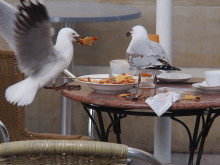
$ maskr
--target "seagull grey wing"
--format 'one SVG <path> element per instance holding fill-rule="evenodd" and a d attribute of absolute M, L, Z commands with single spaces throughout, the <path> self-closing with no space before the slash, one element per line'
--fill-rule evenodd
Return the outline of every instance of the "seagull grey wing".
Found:
<path fill-rule="evenodd" d="M 160 44 L 150 40 L 149 43 L 150 46 L 153 52 L 153 54 L 160 56 L 160 59 L 169 63 L 168 60 L 167 54 L 166 53 Z"/>
<path fill-rule="evenodd" d="M 127 51 L 127 56 L 126 54 L 129 63 L 131 66 L 140 67 L 147 67 L 157 65 L 162 65 L 160 59 L 162 59 L 165 61 L 167 60 L 166 55 L 162 47 L 157 45 L 159 45 L 159 44 L 150 40 L 145 37 L 141 37 L 143 38 L 138 38 L 134 40 L 132 39 Z"/>
<path fill-rule="evenodd" d="M 149 48 L 149 44 L 147 38 L 140 38 L 133 40 L 133 38 L 128 48 L 127 53 L 131 53 L 140 55 L 149 56 L 153 54 L 153 52 L 151 48 L 150 46 Z"/>
<path fill-rule="evenodd" d="M 14 24 L 15 14 L 16 14 L 18 10 L 17 9 L 6 2 L 2 0 L 0 0 L 0 32 L 3 37 L 8 43 L 11 49 L 15 50 L 14 45 L 14 38 L 13 34 Z"/>
<path fill-rule="evenodd" d="M 152 48 L 149 44 L 149 42 L 148 38 L 144 37 L 140 38 L 134 39 L 132 39 L 131 43 L 130 43 L 126 53 L 127 59 L 130 65 L 136 67 L 150 67 L 148 66 L 154 65 L 160 63 L 158 60 L 160 57 L 160 56 L 154 54 L 154 50 Z"/>
<path fill-rule="evenodd" d="M 19 64 L 19 68 L 22 72 L 27 73 L 31 71 L 36 69 L 42 65 L 55 58 L 55 50 L 53 44 L 51 40 L 51 35 L 52 35 L 47 13 L 45 6 L 37 1 L 36 5 L 30 1 L 26 2 L 25 0 L 21 0 L 21 4 L 19 8 L 18 7 L 19 12 L 16 16 L 15 27 L 15 53 L 17 57 Z"/>

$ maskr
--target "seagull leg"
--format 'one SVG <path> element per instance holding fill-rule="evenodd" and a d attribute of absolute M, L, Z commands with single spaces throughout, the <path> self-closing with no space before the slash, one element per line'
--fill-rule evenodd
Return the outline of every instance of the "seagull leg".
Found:
<path fill-rule="evenodd" d="M 65 89 L 65 86 L 69 83 L 65 83 L 57 87 L 54 83 L 53 85 L 53 89 L 57 91 L 63 89 Z"/>
<path fill-rule="evenodd" d="M 142 73 L 138 72 L 138 81 L 136 89 L 135 98 L 138 98 L 138 92 L 141 80 L 141 74 Z"/>
<path fill-rule="evenodd" d="M 157 76 L 155 74 L 154 78 L 154 82 L 155 86 L 154 91 L 154 95 L 156 95 L 157 85 Z"/>
<path fill-rule="evenodd" d="M 66 89 L 70 91 L 73 90 L 80 90 L 81 88 L 81 86 L 79 85 L 68 85 L 68 83 L 64 83 L 63 85 L 57 87 L 54 83 L 52 87 L 49 87 L 45 86 L 44 89 L 53 89 L 57 91 L 59 90 Z"/>
<path fill-rule="evenodd" d="M 52 87 L 48 87 L 46 86 L 43 88 L 48 89 L 53 89 L 57 91 L 59 90 L 66 89 L 71 91 L 72 90 L 80 90 L 81 88 L 81 86 L 79 85 L 68 85 L 68 83 L 65 83 L 59 86 L 56 86 L 55 83 L 56 79 L 53 79 L 52 82 L 53 86 L 52 84 Z"/>
<path fill-rule="evenodd" d="M 53 89 L 57 91 L 61 89 L 64 89 L 67 84 L 68 83 L 64 83 L 63 85 L 57 87 L 54 82 L 52 86 L 52 87 L 45 86 L 44 88 L 47 89 Z"/>

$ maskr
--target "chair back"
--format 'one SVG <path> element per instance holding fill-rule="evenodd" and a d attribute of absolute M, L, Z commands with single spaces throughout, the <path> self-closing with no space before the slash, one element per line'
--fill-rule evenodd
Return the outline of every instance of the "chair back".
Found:
<path fill-rule="evenodd" d="M 129 165 L 137 164 L 142 165 L 162 165 L 154 156 L 147 152 L 134 148 L 127 147 L 126 145 L 106 142 L 92 141 L 70 140 L 27 140 L 25 141 L 14 142 L 4 143 L 0 144 L 0 155 L 7 161 L 1 163 L 19 162 L 22 164 L 29 164 L 27 160 L 31 160 L 30 157 L 34 156 L 35 163 L 46 164 L 46 162 L 51 162 L 47 164 L 64 164 L 91 164 L 112 164 L 116 165 L 118 164 L 122 165 L 125 164 L 127 165 L 127 160 Z M 104 160 L 103 158 L 109 158 Z M 30 164 L 34 164 L 32 161 Z"/>
<path fill-rule="evenodd" d="M 29 131 L 25 126 L 25 114 L 24 107 L 13 105 L 8 102 L 5 98 L 5 91 L 9 86 L 14 84 L 24 79 L 24 74 L 19 71 L 17 61 L 13 52 L 11 51 L 0 50 L 0 119 L 7 129 L 9 134 L 10 142 L 15 141 L 27 140 L 42 139 L 53 139 L 74 140 L 89 140 L 91 139 L 87 136 L 81 135 L 62 135 L 58 134 L 42 133 L 37 133 Z M 2 142 L 1 136 L 0 138 L 0 142 Z"/>
<path fill-rule="evenodd" d="M 8 102 L 7 101 L 5 97 L 5 90 L 11 85 L 15 84 L 15 83 L 24 79 L 24 74 L 23 74 L 19 71 L 17 61 L 13 52 L 11 51 L 4 50 L 0 50 L 0 120 L 3 122 L 7 129 L 9 133 L 10 139 L 10 141 L 16 141 L 17 139 L 21 139 L 19 131 L 25 129 L 24 108 L 13 105 Z"/>

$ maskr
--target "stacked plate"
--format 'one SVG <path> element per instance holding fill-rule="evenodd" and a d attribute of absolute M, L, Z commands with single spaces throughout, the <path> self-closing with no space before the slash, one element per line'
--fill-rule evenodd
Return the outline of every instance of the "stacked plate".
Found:
<path fill-rule="evenodd" d="M 183 82 L 188 80 L 192 78 L 192 75 L 180 73 L 162 73 L 158 75 L 157 74 L 157 79 L 161 81 L 168 82 Z"/>

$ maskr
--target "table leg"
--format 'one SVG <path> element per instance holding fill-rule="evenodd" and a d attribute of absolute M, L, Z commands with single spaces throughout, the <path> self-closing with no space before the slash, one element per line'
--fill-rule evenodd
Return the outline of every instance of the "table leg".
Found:
<path fill-rule="evenodd" d="M 190 148 L 189 146 L 190 153 L 188 163 L 188 165 L 193 165 L 193 159 L 195 150 L 197 147 L 197 139 L 199 127 L 200 119 L 201 119 L 201 115 L 197 115 L 194 129 L 193 137 L 194 138 L 190 140 Z"/>
<path fill-rule="evenodd" d="M 91 139 L 94 140 L 94 127 L 91 119 L 89 117 L 88 126 L 88 134 Z M 93 119 L 95 119 L 95 111 L 93 109 L 89 109 L 89 112 Z"/>
<path fill-rule="evenodd" d="M 202 110 L 201 113 L 197 114 L 196 118 L 195 125 L 193 133 L 193 138 L 190 131 L 186 124 L 180 120 L 174 117 L 171 117 L 173 120 L 178 122 L 182 125 L 184 126 L 184 127 L 187 131 L 189 138 L 189 147 L 190 153 L 188 163 L 188 165 L 193 165 L 193 158 L 196 150 L 199 144 L 199 148 L 197 156 L 196 165 L 199 165 L 200 163 L 203 151 L 204 143 L 205 145 L 205 140 L 212 125 L 216 117 L 218 117 L 220 114 L 220 109 L 219 109 L 214 112 L 213 109 L 209 109 L 209 110 L 203 112 Z M 201 118 L 202 120 L 202 127 L 200 131 L 200 133 L 199 130 L 199 126 L 201 122 Z M 205 116 L 204 112 L 207 112 L 207 116 L 205 120 L 204 114 Z M 197 134 L 199 133 L 199 135 Z M 212 115 L 213 114 L 215 115 Z"/>
<path fill-rule="evenodd" d="M 196 165 L 199 165 L 200 163 L 203 152 L 203 148 L 205 143 L 206 138 L 208 135 L 208 133 L 214 121 L 220 114 L 220 112 L 218 113 L 216 113 L 212 116 L 211 116 L 213 112 L 213 109 L 210 109 L 208 112 L 208 114 L 206 120 L 204 124 L 204 127 L 202 131 L 201 132 L 202 135 L 199 148 L 198 155 L 197 153 L 197 158 Z"/>
<path fill-rule="evenodd" d="M 116 136 L 117 143 L 121 144 L 121 136 L 120 138 L 121 131 L 121 127 L 120 120 L 128 116 L 126 114 L 122 114 L 114 113 L 112 114 L 108 112 L 107 114 L 108 114 L 111 121 L 106 131 L 106 136 L 108 139 L 110 129 L 113 125 L 113 129 Z"/>
<path fill-rule="evenodd" d="M 121 144 L 121 140 L 120 136 L 121 132 L 120 119 L 121 118 L 116 115 L 118 114 L 114 114 L 114 121 L 116 121 L 114 125 L 113 123 L 113 129 L 116 136 L 117 143 Z"/>
<path fill-rule="evenodd" d="M 72 117 L 71 119 L 72 112 L 71 114 L 72 101 L 65 97 L 64 98 L 63 96 L 61 101 L 62 101 L 61 105 L 62 103 L 61 114 L 61 134 L 66 135 L 70 135 L 71 133 L 71 123 Z"/>
<path fill-rule="evenodd" d="M 102 113 L 99 109 L 98 107 L 93 107 L 92 105 L 84 104 L 83 105 L 83 106 L 91 121 L 96 131 L 98 136 L 101 141 L 108 141 L 108 138 L 110 130 L 113 127 L 114 132 L 116 136 L 117 143 L 121 143 L 120 132 L 121 134 L 120 120 L 126 117 L 128 116 L 124 114 L 112 113 L 112 114 L 107 112 L 111 121 L 108 125 L 108 126 L 105 130 L 105 126 L 103 120 Z M 91 110 L 94 111 L 96 111 L 98 119 L 99 124 L 99 128 L 94 118 L 94 116 L 92 112 L 91 114 Z M 114 110 L 117 111 L 117 109 Z"/>
<path fill-rule="evenodd" d="M 97 111 L 97 114 L 99 122 L 100 129 L 102 137 L 102 141 L 108 141 L 108 137 L 106 137 L 104 125 L 102 115 L 100 111 Z"/>
<path fill-rule="evenodd" d="M 83 105 L 84 110 L 85 110 L 89 117 L 91 121 L 92 122 L 95 129 L 100 140 L 102 141 L 102 136 L 100 132 L 98 127 L 94 118 L 88 109 L 90 109 L 86 107 L 88 106 Z"/>
<path fill-rule="evenodd" d="M 201 137 L 201 131 L 198 137 L 198 135 L 199 127 L 201 119 L 202 118 L 204 123 L 204 119 L 203 112 L 201 113 L 196 115 L 196 119 L 193 133 L 193 137 L 188 127 L 185 123 L 178 119 L 174 117 L 171 117 L 171 119 L 181 124 L 186 130 L 188 134 L 189 140 L 189 150 L 190 152 L 188 161 L 188 165 L 193 165 L 193 159 L 195 151 L 196 150 Z"/>

